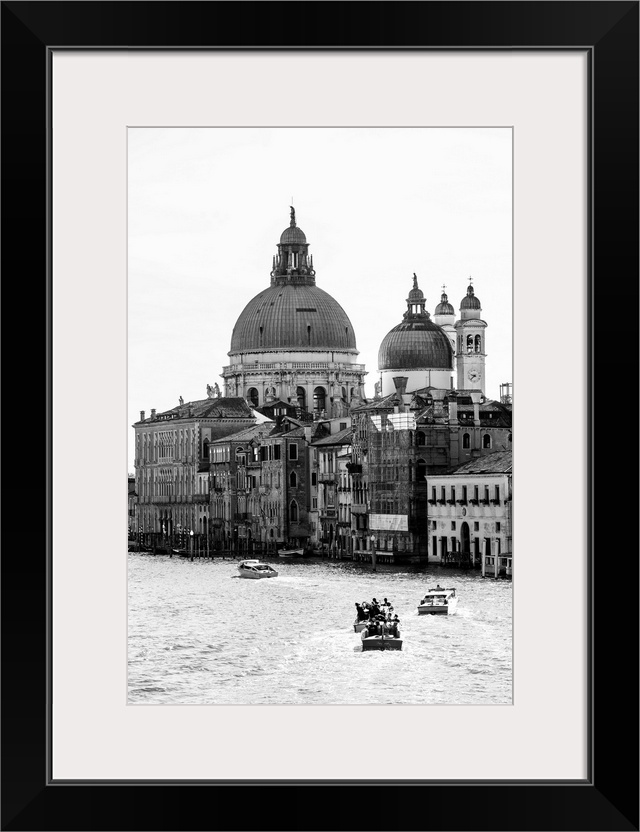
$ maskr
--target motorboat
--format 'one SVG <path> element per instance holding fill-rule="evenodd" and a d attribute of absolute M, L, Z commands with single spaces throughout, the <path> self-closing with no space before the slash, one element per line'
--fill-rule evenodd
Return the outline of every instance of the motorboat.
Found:
<path fill-rule="evenodd" d="M 240 577 L 252 579 L 269 578 L 278 576 L 278 572 L 267 564 L 263 563 L 256 559 L 244 559 L 238 564 L 238 568 Z"/>
<path fill-rule="evenodd" d="M 401 637 L 399 627 L 392 629 L 387 625 L 382 624 L 382 634 L 370 634 L 368 625 L 361 631 L 362 651 L 379 650 L 401 650 L 403 641 Z"/>
<path fill-rule="evenodd" d="M 301 546 L 300 548 L 284 549 L 280 549 L 278 552 L 278 556 L 281 558 L 289 558 L 304 557 L 304 550 Z"/>
<path fill-rule="evenodd" d="M 418 614 L 423 615 L 427 614 L 432 615 L 438 614 L 443 615 L 451 615 L 455 613 L 458 601 L 455 589 L 450 587 L 442 587 L 438 585 L 435 587 L 429 588 L 424 597 L 418 606 Z"/>
<path fill-rule="evenodd" d="M 360 620 L 356 617 L 354 621 L 354 632 L 358 633 L 359 632 L 366 628 L 368 624 L 368 620 Z"/>

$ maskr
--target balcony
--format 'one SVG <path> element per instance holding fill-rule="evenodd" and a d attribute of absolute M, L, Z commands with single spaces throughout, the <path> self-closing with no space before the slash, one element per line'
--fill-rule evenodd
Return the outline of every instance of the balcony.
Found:
<path fill-rule="evenodd" d="M 193 503 L 209 503 L 210 499 L 210 494 L 193 494 Z"/>
<path fill-rule="evenodd" d="M 334 473 L 318 473 L 318 481 L 328 483 L 334 482 L 337 475 Z"/>
<path fill-rule="evenodd" d="M 366 514 L 367 510 L 366 504 L 355 503 L 351 505 L 351 514 L 357 514 L 361 515 Z"/>

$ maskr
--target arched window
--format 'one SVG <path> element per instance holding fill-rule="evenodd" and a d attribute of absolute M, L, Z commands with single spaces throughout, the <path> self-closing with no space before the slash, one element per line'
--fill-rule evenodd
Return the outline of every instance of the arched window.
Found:
<path fill-rule="evenodd" d="M 481 350 L 481 337 L 478 333 L 475 337 L 475 352 L 480 354 Z"/>
<path fill-rule="evenodd" d="M 344 387 L 342 387 L 342 396 L 343 400 L 347 401 L 347 389 Z"/>
<path fill-rule="evenodd" d="M 512 441 L 512 435 L 513 434 L 509 433 L 508 438 L 508 442 L 511 443 Z"/>
<path fill-rule="evenodd" d="M 203 443 L 203 458 L 208 460 L 209 456 L 209 441 L 206 437 Z"/>
<path fill-rule="evenodd" d="M 306 409 L 306 390 L 302 387 L 297 387 L 296 394 L 298 406 L 302 409 Z"/>
<path fill-rule="evenodd" d="M 491 436 L 488 434 L 484 434 L 483 437 L 483 448 L 486 449 L 490 449 L 491 447 Z"/>
<path fill-rule="evenodd" d="M 319 413 L 325 409 L 326 397 L 326 390 L 322 387 L 316 387 L 314 390 L 314 412 Z"/>
<path fill-rule="evenodd" d="M 416 482 L 422 482 L 426 481 L 427 466 L 425 459 L 418 459 L 416 463 Z"/>
<path fill-rule="evenodd" d="M 298 504 L 294 499 L 290 504 L 290 511 L 289 518 L 290 516 L 290 521 L 294 522 L 298 522 Z"/>
<path fill-rule="evenodd" d="M 426 443 L 426 438 L 424 432 L 418 430 L 417 435 L 417 445 L 420 446 L 424 446 Z"/>
<path fill-rule="evenodd" d="M 474 344 L 474 340 L 473 335 L 468 335 L 466 341 L 467 339 L 467 353 L 471 353 L 473 352 Z"/>
<path fill-rule="evenodd" d="M 258 390 L 252 387 L 248 389 L 247 394 L 247 398 L 251 403 L 255 407 L 257 407 L 259 402 L 259 397 Z"/>
<path fill-rule="evenodd" d="M 470 434 L 468 433 L 464 433 L 463 436 L 463 449 L 469 449 L 470 447 Z"/>
<path fill-rule="evenodd" d="M 290 486 L 293 487 L 297 487 L 297 476 L 295 472 L 296 471 L 292 471 L 290 475 Z"/>

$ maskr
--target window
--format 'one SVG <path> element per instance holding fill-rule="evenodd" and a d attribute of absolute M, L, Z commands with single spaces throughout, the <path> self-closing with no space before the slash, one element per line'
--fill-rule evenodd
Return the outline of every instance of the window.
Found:
<path fill-rule="evenodd" d="M 252 387 L 248 389 L 247 394 L 247 398 L 254 407 L 258 407 L 259 397 L 258 390 Z"/>
<path fill-rule="evenodd" d="M 295 500 L 290 503 L 290 519 L 293 523 L 298 521 L 298 505 Z"/>
<path fill-rule="evenodd" d="M 347 428 L 347 423 L 345 422 L 340 422 L 340 430 L 346 430 Z M 343 389 L 343 394 L 344 392 L 344 387 Z M 346 399 L 346 394 L 345 397 Z"/>
<path fill-rule="evenodd" d="M 317 509 L 318 498 L 317 497 L 313 497 L 312 500 L 312 507 L 313 509 Z"/>
<path fill-rule="evenodd" d="M 474 522 L 473 527 L 474 527 L 474 531 L 479 531 L 479 522 Z"/>
<path fill-rule="evenodd" d="M 280 460 L 281 458 L 281 448 L 279 444 L 273 446 L 273 459 L 276 460 Z"/>
<path fill-rule="evenodd" d="M 316 474 L 315 472 L 311 474 L 311 485 L 313 486 L 317 486 L 317 472 Z"/>
<path fill-rule="evenodd" d="M 424 432 L 418 430 L 417 435 L 417 440 L 416 444 L 419 446 L 424 446 L 426 443 L 426 438 Z"/>
<path fill-rule="evenodd" d="M 501 530 L 501 522 L 497 521 L 495 525 L 496 525 L 496 532 L 500 532 Z"/>
<path fill-rule="evenodd" d="M 451 486 L 450 493 L 452 502 L 455 502 L 456 496 L 456 491 L 455 486 Z"/>
<path fill-rule="evenodd" d="M 298 458 L 298 447 L 296 443 L 293 443 L 289 445 L 289 459 L 292 460 L 297 460 Z"/>
<path fill-rule="evenodd" d="M 451 530 L 456 530 L 456 521 L 452 521 L 451 524 Z"/>
<path fill-rule="evenodd" d="M 500 500 L 500 489 L 499 485 L 495 485 L 494 495 L 494 499 L 499 502 Z"/>
<path fill-rule="evenodd" d="M 485 486 L 484 491 L 484 500 L 487 502 L 489 502 L 489 486 Z"/>
<path fill-rule="evenodd" d="M 483 448 L 486 449 L 490 449 L 491 447 L 491 436 L 488 434 L 484 434 L 483 437 Z"/>
<path fill-rule="evenodd" d="M 462 486 L 462 500 L 467 503 L 468 495 L 468 491 L 467 486 Z"/>
<path fill-rule="evenodd" d="M 474 500 L 477 501 L 479 500 L 479 488 L 478 486 L 474 486 Z"/>
<path fill-rule="evenodd" d="M 296 471 L 292 471 L 290 475 L 290 486 L 294 488 L 297 487 L 297 476 L 295 472 Z"/>
<path fill-rule="evenodd" d="M 435 502 L 437 498 L 436 495 L 436 487 L 434 486 L 433 485 L 431 490 L 432 496 L 432 500 Z"/>
<path fill-rule="evenodd" d="M 441 486 L 441 501 L 446 501 L 446 488 L 445 486 Z"/>
<path fill-rule="evenodd" d="M 435 521 L 432 521 L 432 529 L 435 530 L 437 529 L 437 521 L 433 520 Z"/>
<path fill-rule="evenodd" d="M 468 433 L 464 433 L 463 436 L 463 449 L 469 449 L 470 447 L 470 434 Z"/>

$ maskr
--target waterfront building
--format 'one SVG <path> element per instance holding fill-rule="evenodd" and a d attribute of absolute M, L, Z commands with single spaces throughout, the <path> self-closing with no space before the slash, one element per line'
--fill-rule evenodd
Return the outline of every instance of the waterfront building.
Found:
<path fill-rule="evenodd" d="M 445 473 L 429 475 L 427 480 L 430 543 L 428 557 L 430 562 L 481 568 L 482 574 L 495 577 L 511 575 L 512 555 L 512 450 L 495 451 L 471 460 Z"/>
<path fill-rule="evenodd" d="M 206 545 L 209 529 L 208 463 L 210 443 L 219 437 L 234 433 L 242 428 L 255 424 L 256 420 L 252 410 L 243 398 L 216 396 L 213 388 L 209 387 L 207 399 L 182 403 L 172 409 L 158 413 L 153 408 L 149 417 L 141 410 L 140 420 L 133 425 L 135 449 L 136 525 L 141 543 L 165 548 L 174 545 L 189 546 L 199 550 Z"/>
<path fill-rule="evenodd" d="M 335 557 L 342 558 L 352 553 L 351 529 L 351 486 L 348 465 L 351 461 L 352 432 L 350 422 L 346 420 L 331 420 L 330 427 L 332 432 L 328 435 L 314 440 L 312 447 L 316 452 L 317 466 L 317 498 L 319 542 L 323 550 Z"/>
<path fill-rule="evenodd" d="M 137 496 L 135 488 L 135 476 L 130 474 L 128 476 L 128 539 L 133 540 L 137 538 L 136 516 L 136 510 Z"/>
<path fill-rule="evenodd" d="M 282 232 L 272 264 L 270 283 L 246 304 L 233 329 L 229 354 L 230 363 L 222 371 L 226 395 L 244 397 L 255 407 L 261 407 L 273 399 L 280 399 L 297 407 L 300 416 L 311 414 L 317 417 L 347 416 L 352 401 L 364 398 L 365 366 L 358 363 L 355 332 L 346 312 L 333 297 L 316 285 L 316 275 L 306 236 L 296 222 L 295 211 L 291 208 L 290 225 Z"/>
<path fill-rule="evenodd" d="M 261 540 L 260 529 L 261 507 L 260 492 L 262 484 L 261 441 L 275 427 L 273 422 L 267 421 L 210 442 L 208 453 L 212 544 L 214 549 L 248 554 L 254 551 L 256 541 Z"/>

